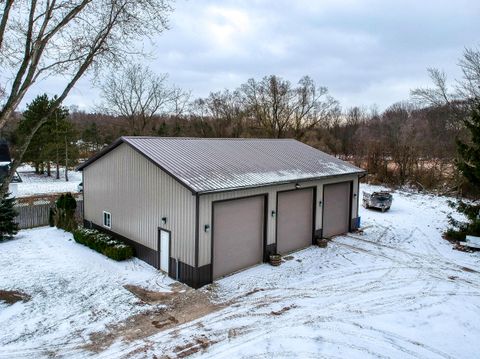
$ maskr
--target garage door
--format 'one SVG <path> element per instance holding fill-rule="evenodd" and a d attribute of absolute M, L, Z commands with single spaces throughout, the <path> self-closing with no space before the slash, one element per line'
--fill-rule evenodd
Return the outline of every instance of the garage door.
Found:
<path fill-rule="evenodd" d="M 262 262 L 263 254 L 264 218 L 264 196 L 246 198 L 214 203 L 213 222 L 213 279 L 217 278 L 233 272 Z"/>
<path fill-rule="evenodd" d="M 312 244 L 313 226 L 313 189 L 303 189 L 299 190 L 278 193 L 277 218 L 277 252 L 283 254 L 306 247 Z"/>
<path fill-rule="evenodd" d="M 351 182 L 344 182 L 340 183 L 332 184 L 324 186 L 323 201 L 324 202 L 323 209 L 323 237 L 329 238 L 336 235 L 345 233 L 349 231 L 350 211 L 350 194 Z"/>

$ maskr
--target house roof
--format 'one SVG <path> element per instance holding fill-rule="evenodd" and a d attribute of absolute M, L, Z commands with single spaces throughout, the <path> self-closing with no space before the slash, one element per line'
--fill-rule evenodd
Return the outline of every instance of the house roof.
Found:
<path fill-rule="evenodd" d="M 147 137 L 121 137 L 108 147 L 78 167 L 81 170 L 119 145 L 125 143 L 129 145 L 195 193 L 219 192 L 229 190 L 304 181 L 350 174 L 361 174 L 366 171 L 293 139 L 231 139 L 215 138 L 207 139 L 203 138 Z"/>

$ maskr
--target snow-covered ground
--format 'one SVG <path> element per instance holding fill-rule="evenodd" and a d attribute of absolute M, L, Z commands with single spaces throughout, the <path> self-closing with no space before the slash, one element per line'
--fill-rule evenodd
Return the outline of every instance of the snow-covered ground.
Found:
<path fill-rule="evenodd" d="M 131 293 L 122 287 L 126 284 L 133 284 L 160 291 L 169 291 L 168 284 L 174 282 L 141 260 L 134 259 L 123 262 L 116 262 L 73 241 L 71 234 L 52 228 L 45 227 L 37 229 L 24 230 L 19 233 L 16 239 L 0 244 L 0 290 L 19 290 L 31 296 L 31 300 L 24 303 L 20 302 L 7 306 L 0 301 L 0 358 L 37 358 L 59 350 L 67 357 L 70 350 L 86 342 L 89 333 L 104 329 L 105 325 L 120 321 L 145 309 Z"/>
<path fill-rule="evenodd" d="M 81 172 L 74 171 L 70 170 L 68 173 L 69 181 L 65 181 L 64 168 L 60 168 L 60 179 L 56 179 L 56 173 L 55 168 L 52 168 L 52 176 L 42 175 L 35 174 L 33 166 L 24 165 L 18 168 L 18 172 L 22 180 L 20 183 L 12 183 L 10 186 L 10 191 L 17 197 L 21 197 L 53 193 L 78 192 L 77 186 L 82 180 L 82 176 Z"/>
<path fill-rule="evenodd" d="M 353 234 L 336 238 L 326 249 L 312 247 L 296 253 L 278 268 L 263 264 L 223 279 L 202 289 L 202 293 L 211 293 L 216 302 L 227 304 L 224 308 L 191 322 L 158 332 L 148 337 L 127 341 L 117 338 L 116 342 L 100 354 L 78 350 L 79 344 L 90 340 L 89 333 L 103 329 L 105 324 L 120 321 L 129 315 L 146 310 L 145 306 L 136 306 L 136 298 L 121 287 L 128 282 L 152 289 L 168 290 L 169 280 L 151 268 L 137 260 L 115 263 L 69 240 L 69 236 L 53 229 L 22 231 L 17 240 L 0 244 L 0 289 L 18 289 L 33 296 L 29 302 L 0 307 L 0 357 L 36 357 L 48 355 L 47 349 L 59 357 L 141 358 L 183 356 L 192 352 L 194 356 L 217 358 L 253 357 L 268 358 L 379 358 L 478 358 L 478 339 L 480 335 L 480 255 L 455 251 L 440 235 L 446 224 L 446 215 L 452 211 L 444 197 L 396 192 L 391 210 L 385 213 L 360 208 L 365 234 Z"/>

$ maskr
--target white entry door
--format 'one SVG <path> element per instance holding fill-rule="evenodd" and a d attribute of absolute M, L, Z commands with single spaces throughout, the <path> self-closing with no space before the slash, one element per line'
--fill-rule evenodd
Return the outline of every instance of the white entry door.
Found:
<path fill-rule="evenodd" d="M 169 254 L 170 236 L 170 232 L 164 230 L 160 230 L 160 269 L 165 272 L 168 273 L 169 261 Z"/>

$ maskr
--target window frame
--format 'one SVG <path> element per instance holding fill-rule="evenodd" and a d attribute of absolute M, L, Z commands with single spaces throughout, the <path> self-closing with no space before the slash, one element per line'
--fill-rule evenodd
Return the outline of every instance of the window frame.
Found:
<path fill-rule="evenodd" d="M 103 212 L 103 220 L 102 222 L 104 227 L 111 229 L 112 223 L 112 216 L 110 212 L 104 211 Z M 106 218 L 108 218 L 108 226 L 106 223 Z"/>

